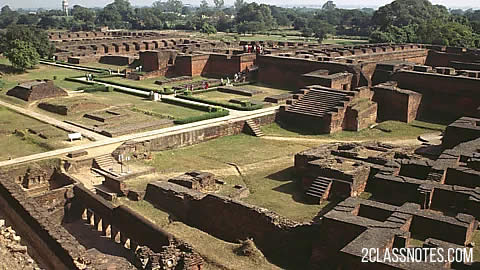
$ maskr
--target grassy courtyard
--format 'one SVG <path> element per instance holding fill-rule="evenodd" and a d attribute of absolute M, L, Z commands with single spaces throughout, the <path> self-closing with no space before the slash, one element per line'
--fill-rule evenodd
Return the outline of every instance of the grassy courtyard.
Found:
<path fill-rule="evenodd" d="M 167 78 L 163 76 L 162 77 L 158 77 L 150 78 L 142 80 L 135 80 L 127 79 L 122 77 L 118 77 L 104 78 L 105 81 L 108 81 L 114 83 L 118 83 L 124 85 L 128 85 L 133 87 L 137 86 L 138 87 L 144 87 L 149 88 L 153 90 L 157 90 L 162 89 L 165 87 L 170 87 L 180 85 L 187 84 L 187 82 L 174 82 L 162 85 L 155 84 L 155 81 L 165 79 Z M 192 80 L 188 82 L 190 82 L 199 81 L 207 79 L 207 78 L 199 76 L 195 76 L 197 77 L 192 77 Z"/>
<path fill-rule="evenodd" d="M 154 102 L 144 98 L 114 91 L 112 92 L 77 93 L 76 93 L 66 97 L 57 98 L 41 101 L 56 104 L 71 105 L 77 103 L 82 103 L 87 102 L 103 104 L 107 107 L 112 106 L 127 108 L 131 109 L 132 113 L 142 113 L 138 111 L 151 111 L 156 113 L 165 118 L 181 119 L 182 118 L 201 115 L 206 112 L 163 102 Z M 66 116 L 46 111 L 39 108 L 35 108 L 35 111 L 55 118 L 61 120 L 69 120 L 74 121 L 82 118 L 84 112 L 79 113 Z"/>
<path fill-rule="evenodd" d="M 188 32 L 192 37 L 218 40 L 231 41 L 235 40 L 246 41 L 266 41 L 289 42 L 301 42 L 318 43 L 318 40 L 313 37 L 309 37 L 311 38 L 301 36 L 301 32 L 297 30 L 287 28 L 273 31 L 269 34 L 245 34 L 229 33 L 219 32 L 215 34 L 211 34 L 209 35 L 201 33 L 196 32 L 192 33 Z M 368 39 L 348 39 L 332 36 L 330 36 L 322 41 L 322 44 L 333 44 L 348 45 L 363 44 L 368 43 Z"/>
<path fill-rule="evenodd" d="M 0 160 L 5 160 L 9 158 L 14 158 L 39 153 L 56 149 L 68 146 L 70 144 L 67 140 L 67 132 L 64 131 L 36 120 L 22 115 L 0 106 L 0 149 L 3 149 L 0 153 Z M 29 128 L 47 136 L 48 139 L 44 139 L 37 134 L 33 134 L 27 131 Z"/>
<path fill-rule="evenodd" d="M 245 96 L 237 94 L 231 93 L 225 93 L 217 91 L 206 92 L 194 95 L 194 97 L 219 102 L 228 102 L 232 99 L 240 100 L 245 101 L 254 101 L 263 102 L 264 98 L 270 96 L 282 94 L 289 93 L 291 92 L 288 90 L 273 88 L 260 84 L 254 85 L 247 85 L 237 86 L 233 88 L 242 89 L 259 91 L 261 92 L 252 96 Z"/>
<path fill-rule="evenodd" d="M 13 71 L 10 62 L 6 58 L 0 57 L 0 71 L 4 73 L 2 79 L 5 83 L 3 88 L 7 90 L 12 88 L 18 84 L 27 81 L 41 79 L 48 79 L 53 80 L 55 75 L 56 79 L 54 82 L 56 86 L 63 88 L 67 90 L 75 90 L 79 87 L 85 85 L 75 82 L 65 81 L 64 78 L 68 77 L 79 76 L 84 75 L 84 72 L 70 69 L 56 67 L 47 65 L 39 64 L 34 69 L 29 69 L 24 72 Z M 2 91 L 2 95 L 5 91 Z"/>
<path fill-rule="evenodd" d="M 342 131 L 331 134 L 313 135 L 301 130 L 289 127 L 282 127 L 282 125 L 276 123 L 262 127 L 262 131 L 268 136 L 289 137 L 334 140 L 378 140 L 383 139 L 387 140 L 392 139 L 414 139 L 419 136 L 428 133 L 432 133 L 442 131 L 446 128 L 446 124 L 437 124 L 419 121 L 416 120 L 408 124 L 396 121 L 386 121 L 379 124 L 373 128 L 367 128 L 358 132 L 348 131 Z"/>
<path fill-rule="evenodd" d="M 242 134 L 238 135 L 222 137 L 217 139 L 202 143 L 192 146 L 155 153 L 153 160 L 147 162 L 148 165 L 155 167 L 161 173 L 184 172 L 190 170 L 205 170 L 222 168 L 230 164 L 234 164 L 239 166 L 261 162 L 293 155 L 298 152 L 307 149 L 313 145 L 291 142 L 280 142 L 267 140 L 247 135 Z"/>
<path fill-rule="evenodd" d="M 238 184 L 249 188 L 251 195 L 243 201 L 257 206 L 267 208 L 292 219 L 300 221 L 311 221 L 324 205 L 311 205 L 304 202 L 299 187 L 294 183 L 295 177 L 293 169 L 293 155 L 316 145 L 310 144 L 272 141 L 246 135 L 238 135 L 224 137 L 192 146 L 178 149 L 157 152 L 151 161 L 145 161 L 146 165 L 155 167 L 158 174 L 163 176 L 170 175 L 175 176 L 191 170 L 197 170 L 210 171 L 227 183 L 216 192 L 227 196 L 233 193 L 233 186 Z M 139 178 L 125 182 L 129 187 L 141 190 L 145 189 L 149 182 L 159 180 L 154 178 Z M 236 171 L 235 166 L 240 170 L 241 174 Z"/>

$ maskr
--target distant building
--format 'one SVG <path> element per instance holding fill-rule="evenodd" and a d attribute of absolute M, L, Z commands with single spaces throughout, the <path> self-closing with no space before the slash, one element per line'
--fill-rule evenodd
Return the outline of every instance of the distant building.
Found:
<path fill-rule="evenodd" d="M 65 15 L 66 16 L 68 16 L 69 15 L 68 10 L 68 1 L 66 0 L 62 0 L 62 8 Z"/>

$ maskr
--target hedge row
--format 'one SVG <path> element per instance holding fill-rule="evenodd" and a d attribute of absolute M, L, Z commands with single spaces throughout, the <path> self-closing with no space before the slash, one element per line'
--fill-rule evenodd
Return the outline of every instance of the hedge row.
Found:
<path fill-rule="evenodd" d="M 85 84 L 90 85 L 94 85 L 95 83 L 96 82 L 89 81 L 85 81 L 79 78 L 81 78 L 85 76 L 80 76 L 78 77 L 68 77 L 64 78 L 64 80 L 73 82 Z"/>
<path fill-rule="evenodd" d="M 76 88 L 79 90 L 83 90 L 83 91 L 88 93 L 91 92 L 100 92 L 98 91 L 105 92 L 110 92 L 114 91 L 113 87 L 108 87 L 104 85 L 100 84 L 93 84 L 93 85 Z"/>
<path fill-rule="evenodd" d="M 70 63 L 63 61 L 44 60 L 43 60 L 41 61 L 43 61 L 65 65 L 74 67 L 87 68 L 93 70 L 95 70 L 100 73 L 108 72 L 109 71 L 108 69 L 92 67 L 83 66 L 76 64 Z"/>
<path fill-rule="evenodd" d="M 125 89 L 117 88 L 116 87 L 112 89 L 115 91 L 116 91 L 124 93 L 130 95 L 132 95 L 140 97 L 145 98 L 145 95 L 139 94 L 132 92 L 124 90 Z"/>
<path fill-rule="evenodd" d="M 227 116 L 229 115 L 229 111 L 224 109 L 223 109 L 213 112 L 206 113 L 198 116 L 194 116 L 176 120 L 173 122 L 176 124 L 186 124 L 195 122 L 200 121 L 217 118 Z"/>
<path fill-rule="evenodd" d="M 110 80 L 105 80 L 101 78 L 96 78 L 95 80 L 99 82 L 101 82 L 113 85 L 124 87 L 126 87 L 138 90 L 149 92 L 153 91 L 155 92 L 160 90 L 158 89 L 151 88 L 139 86 L 135 86 L 123 83 L 108 81 Z"/>
<path fill-rule="evenodd" d="M 180 95 L 176 97 L 188 100 L 204 103 L 212 105 L 219 106 L 231 109 L 245 111 L 250 111 L 259 109 L 264 108 L 262 104 L 247 106 L 241 106 L 241 105 L 224 102 L 218 102 L 204 99 L 191 96 L 184 95 Z"/>
<path fill-rule="evenodd" d="M 161 118 L 174 119 L 172 116 L 168 115 L 166 115 L 152 111 L 140 109 L 135 107 L 134 106 L 131 110 L 135 112 L 143 113 L 143 114 L 147 115 Z"/>
<path fill-rule="evenodd" d="M 194 104 L 180 100 L 162 99 L 162 102 L 189 108 L 197 110 L 199 110 L 207 112 L 211 112 L 218 109 L 212 107 L 207 105 Z"/>

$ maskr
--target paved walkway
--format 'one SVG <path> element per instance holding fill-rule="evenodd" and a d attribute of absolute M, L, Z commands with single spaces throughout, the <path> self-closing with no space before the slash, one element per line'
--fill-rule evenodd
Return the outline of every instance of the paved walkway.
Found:
<path fill-rule="evenodd" d="M 45 61 L 40 60 L 39 63 L 42 64 L 50 65 L 59 67 L 71 69 L 83 71 L 98 73 L 100 72 L 99 70 L 92 68 L 77 66 L 67 65 Z"/>
<path fill-rule="evenodd" d="M 94 142 L 72 147 L 60 149 L 42 153 L 21 157 L 5 161 L 0 161 L 0 167 L 28 162 L 55 157 L 56 156 L 65 155 L 70 152 L 98 148 L 133 140 L 138 141 L 149 140 L 165 136 L 227 124 L 237 121 L 244 121 L 254 118 L 275 113 L 279 106 L 270 107 L 252 111 L 240 111 L 229 109 L 230 113 L 228 116 L 200 121 L 182 125 L 178 125 L 161 129 L 132 134 L 111 138 L 93 132 L 55 119 L 11 104 L 0 101 L 0 105 L 7 107 L 22 114 L 71 132 L 79 132 L 85 137 L 95 140 Z M 148 92 L 126 87 L 100 82 L 97 83 L 121 89 L 126 92 L 147 96 L 149 96 Z M 164 95 L 163 99 L 178 100 L 192 104 L 209 105 L 202 103 L 181 99 L 171 96 Z M 61 67 L 76 69 L 76 67 L 46 62 L 46 63 Z"/>
<path fill-rule="evenodd" d="M 96 141 L 105 139 L 109 137 L 107 137 L 91 131 L 86 130 L 81 128 L 64 122 L 42 114 L 14 105 L 1 101 L 0 100 L 0 105 L 8 108 L 17 112 L 21 114 L 38 120 L 45 123 L 50 124 L 54 126 L 67 131 L 68 132 L 77 133 L 81 133 L 83 137 Z"/>
<path fill-rule="evenodd" d="M 119 92 L 124 92 L 142 96 L 146 97 L 150 97 L 150 93 L 149 92 L 128 87 L 115 85 L 116 84 L 110 84 L 108 83 L 95 81 L 95 83 L 113 87 L 122 90 Z M 172 100 L 185 103 L 204 106 L 214 106 L 209 104 L 208 104 L 190 100 L 178 98 L 172 95 L 162 95 L 162 99 L 165 100 Z M 223 109 L 227 109 L 230 113 L 230 115 L 238 116 L 249 115 L 249 111 L 242 111 L 225 108 Z M 86 81 L 86 78 L 80 78 L 80 80 Z"/>
<path fill-rule="evenodd" d="M 162 129 L 121 136 L 114 138 L 107 138 L 100 140 L 94 142 L 72 147 L 60 149 L 42 153 L 21 157 L 5 161 L 0 161 L 0 167 L 7 166 L 44 159 L 51 158 L 56 156 L 65 155 L 70 152 L 90 149 L 121 143 L 132 140 L 139 141 L 149 140 L 161 137 L 210 127 L 214 127 L 219 125 L 228 124 L 235 121 L 245 121 L 249 119 L 270 114 L 274 114 L 277 107 L 270 107 L 263 109 L 254 111 L 244 112 L 244 115 L 240 116 L 231 115 L 219 118 L 205 120 L 187 124 L 174 126 Z"/>

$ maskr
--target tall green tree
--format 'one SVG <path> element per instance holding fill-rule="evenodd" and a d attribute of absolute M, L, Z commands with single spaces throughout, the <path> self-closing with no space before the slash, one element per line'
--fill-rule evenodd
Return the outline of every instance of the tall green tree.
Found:
<path fill-rule="evenodd" d="M 0 12 L 0 28 L 5 28 L 16 23 L 18 20 L 19 15 L 18 12 L 11 10 L 11 8 L 7 5 L 5 6 L 3 6 Z"/>
<path fill-rule="evenodd" d="M 214 0 L 214 4 L 216 9 L 220 9 L 223 8 L 225 3 L 224 4 L 224 0 Z"/>
<path fill-rule="evenodd" d="M 96 21 L 97 25 L 105 25 L 111 28 L 127 28 L 127 29 L 131 28 L 132 23 L 135 19 L 134 15 L 134 11 L 129 1 L 127 0 L 114 0 L 114 2 L 108 5 L 101 11 L 100 11 Z"/>
<path fill-rule="evenodd" d="M 43 30 L 35 27 L 23 25 L 14 25 L 9 27 L 8 27 L 6 32 L 3 36 L 2 41 L 0 41 L 0 50 L 5 52 L 9 50 L 14 47 L 13 41 L 23 41 L 32 45 L 40 57 L 47 58 L 51 58 L 55 50 L 54 46 L 50 42 L 47 33 Z"/>
<path fill-rule="evenodd" d="M 81 5 L 74 5 L 71 13 L 73 15 L 74 19 L 85 22 L 85 23 L 90 22 L 94 22 L 96 15 L 94 10 L 80 6 Z"/>
<path fill-rule="evenodd" d="M 383 30 L 392 25 L 400 27 L 413 24 L 420 24 L 427 20 L 436 19 L 447 19 L 449 16 L 448 10 L 444 6 L 434 5 L 428 0 L 396 0 L 391 3 L 381 7 L 375 12 L 372 18 L 372 22 L 379 28 Z"/>
<path fill-rule="evenodd" d="M 206 22 L 202 24 L 202 26 L 200 30 L 202 31 L 200 32 L 206 33 L 208 35 L 217 33 L 217 32 L 216 28 L 212 25 Z"/>
<path fill-rule="evenodd" d="M 257 27 L 256 31 L 253 32 L 263 31 L 274 28 L 276 26 L 276 22 L 271 13 L 271 9 L 268 5 L 262 4 L 258 5 L 258 4 L 253 2 L 253 3 L 246 4 L 241 7 L 236 17 L 237 24 L 242 24 L 246 27 L 249 28 L 253 26 Z"/>
<path fill-rule="evenodd" d="M 25 41 L 19 40 L 14 40 L 10 42 L 9 47 L 4 53 L 5 57 L 11 62 L 13 67 L 20 70 L 25 70 L 25 69 L 34 67 L 39 62 L 40 56 L 37 51 L 33 44 Z"/>

